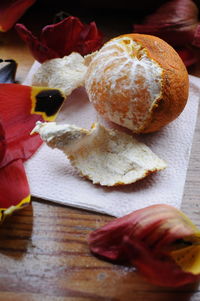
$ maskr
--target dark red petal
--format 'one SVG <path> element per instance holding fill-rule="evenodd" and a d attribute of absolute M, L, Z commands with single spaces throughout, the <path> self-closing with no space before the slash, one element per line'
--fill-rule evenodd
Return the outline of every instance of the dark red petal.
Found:
<path fill-rule="evenodd" d="M 177 49 L 181 48 L 187 51 L 188 45 L 197 45 L 199 40 L 195 38 L 195 31 L 197 27 L 198 23 L 198 9 L 195 3 L 191 0 L 173 0 L 168 1 L 162 5 L 152 14 L 148 16 L 143 20 L 142 24 L 133 24 L 133 32 L 158 36 L 170 44 Z M 196 57 L 194 53 L 189 50 L 190 54 L 190 58 L 187 57 L 186 60 L 183 55 L 183 60 L 186 66 L 188 66 L 196 62 Z"/>
<path fill-rule="evenodd" d="M 30 200 L 30 194 L 29 187 L 22 160 L 13 161 L 4 167 L 0 168 L 0 220 L 1 222 L 6 215 L 11 214 L 14 210 L 20 209 L 29 204 Z"/>
<path fill-rule="evenodd" d="M 43 44 L 57 52 L 59 55 L 59 57 L 64 57 L 62 56 L 68 55 L 73 51 L 75 51 L 75 47 L 80 36 L 81 31 L 83 30 L 84 26 L 78 18 L 71 16 L 55 24 L 49 25 L 43 28 L 41 36 L 41 40 Z"/>
<path fill-rule="evenodd" d="M 102 45 L 103 40 L 103 36 L 102 34 L 98 29 L 95 22 L 91 22 L 89 25 L 85 25 L 85 26 L 80 35 L 80 38 L 77 44 L 77 52 L 82 53 L 80 54 L 85 55 L 95 51 L 99 49 Z"/>
<path fill-rule="evenodd" d="M 192 0 L 174 0 L 172 1 L 168 1 L 159 8 L 151 15 L 147 16 L 143 23 L 134 25 L 134 32 L 141 33 L 145 33 L 155 35 L 160 37 L 175 47 L 176 46 L 184 46 L 189 43 L 193 40 L 194 32 L 198 22 L 198 8 Z"/>
<path fill-rule="evenodd" d="M 16 26 L 15 27 L 17 32 L 21 38 L 26 44 L 29 48 L 34 58 L 41 63 L 45 62 L 44 61 L 58 57 L 59 57 L 59 54 L 55 51 L 54 50 L 49 48 L 49 47 L 38 40 L 23 24 L 16 24 Z"/>
<path fill-rule="evenodd" d="M 200 23 L 196 28 L 193 41 L 192 44 L 193 46 L 198 47 L 200 48 Z"/>
<path fill-rule="evenodd" d="M 6 31 L 10 29 L 15 23 L 25 12 L 31 5 L 33 5 L 36 0 L 14 0 L 16 1 L 10 0 L 1 0 L 0 5 L 0 31 Z"/>
<path fill-rule="evenodd" d="M 35 37 L 32 34 L 24 25 L 20 24 L 16 24 L 16 29 L 20 36 L 30 49 L 35 59 L 41 62 L 54 58 L 58 57 L 62 57 L 68 55 L 72 52 L 78 52 L 82 55 L 88 54 L 92 52 L 97 50 L 102 44 L 102 34 L 97 28 L 95 22 L 92 22 L 88 25 L 83 24 L 78 18 L 71 16 L 66 18 L 58 23 L 50 25 L 45 26 L 42 30 L 40 41 Z"/>
<path fill-rule="evenodd" d="M 198 57 L 197 56 L 192 49 L 184 48 L 186 49 L 177 49 L 177 51 L 179 55 L 183 61 L 186 67 L 188 67 L 194 64 L 198 61 Z"/>

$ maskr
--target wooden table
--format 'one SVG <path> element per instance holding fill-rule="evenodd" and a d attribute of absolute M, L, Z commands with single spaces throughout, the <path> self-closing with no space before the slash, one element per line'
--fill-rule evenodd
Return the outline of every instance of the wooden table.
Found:
<path fill-rule="evenodd" d="M 200 292 L 197 285 L 190 285 L 177 289 L 162 288 L 149 284 L 143 279 L 131 268 L 127 268 L 102 261 L 91 255 L 87 243 L 87 237 L 91 231 L 100 227 L 114 218 L 108 216 L 75 209 L 46 202 L 40 199 L 32 198 L 32 205 L 18 212 L 4 222 L 0 229 L 0 301 L 28 301 L 33 300 L 62 301 L 66 300 L 79 301 L 93 300 L 98 301 L 130 301 L 134 300 L 161 301 L 200 301 Z M 200 159 L 199 155 L 200 143 L 200 117 L 197 123 L 183 200 L 182 210 L 200 227 L 199 215 L 200 211 L 199 199 L 200 191 Z M 0 34 L 0 58 L 15 58 L 19 64 L 17 79 L 22 82 L 34 60 L 27 49 L 13 30 L 5 34 Z M 115 28 L 116 33 L 109 22 L 104 22 L 101 27 L 112 36 L 117 35 L 119 28 Z M 196 75 L 200 75 L 200 68 L 198 64 L 190 71 Z M 125 27 L 120 26 L 120 30 L 125 33 Z"/>

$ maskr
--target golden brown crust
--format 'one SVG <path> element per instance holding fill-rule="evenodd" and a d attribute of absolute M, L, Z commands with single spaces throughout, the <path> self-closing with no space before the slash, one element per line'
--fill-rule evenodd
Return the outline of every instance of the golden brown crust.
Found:
<path fill-rule="evenodd" d="M 157 101 L 153 109 L 151 119 L 142 131 L 142 132 L 146 133 L 151 132 L 158 130 L 165 125 L 176 118 L 183 110 L 186 104 L 188 97 L 189 83 L 188 74 L 186 68 L 181 59 L 175 50 L 168 44 L 164 41 L 157 37 L 148 35 L 138 34 L 127 34 L 123 36 L 129 36 L 135 41 L 141 44 L 146 48 L 150 58 L 156 61 L 163 69 L 163 83 L 162 98 Z"/>

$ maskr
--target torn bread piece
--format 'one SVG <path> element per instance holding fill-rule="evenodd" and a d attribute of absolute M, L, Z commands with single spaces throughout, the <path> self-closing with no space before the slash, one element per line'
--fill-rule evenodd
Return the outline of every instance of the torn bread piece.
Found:
<path fill-rule="evenodd" d="M 53 88 L 57 88 L 62 90 L 66 96 L 70 95 L 74 89 L 84 85 L 85 80 L 85 76 L 87 69 L 85 62 L 85 59 L 78 53 L 74 52 L 69 55 L 62 58 L 58 58 L 49 60 L 45 62 L 39 67 L 35 73 L 32 78 L 32 85 L 37 86 L 45 86 Z"/>
<path fill-rule="evenodd" d="M 52 148 L 57 148 L 63 151 L 67 156 L 71 162 L 72 165 L 77 168 L 81 175 L 91 180 L 94 184 L 98 184 L 108 186 L 123 185 L 133 183 L 145 177 L 149 174 L 166 168 L 166 163 L 156 155 L 144 144 L 138 141 L 130 135 L 116 130 L 109 129 L 97 123 L 89 130 L 77 127 L 77 126 L 67 124 L 45 123 L 38 122 L 32 133 L 39 133 L 43 141 L 44 141 Z"/>

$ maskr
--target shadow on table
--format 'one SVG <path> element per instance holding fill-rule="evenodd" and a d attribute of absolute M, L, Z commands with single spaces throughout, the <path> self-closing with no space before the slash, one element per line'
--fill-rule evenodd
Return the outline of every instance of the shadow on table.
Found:
<path fill-rule="evenodd" d="M 33 217 L 33 212 L 32 203 L 30 205 L 21 210 L 17 211 L 11 216 L 7 217 L 4 221 L 0 226 L 0 254 L 10 257 L 14 259 L 21 259 L 25 255 L 28 248 L 31 244 L 32 239 Z"/>

